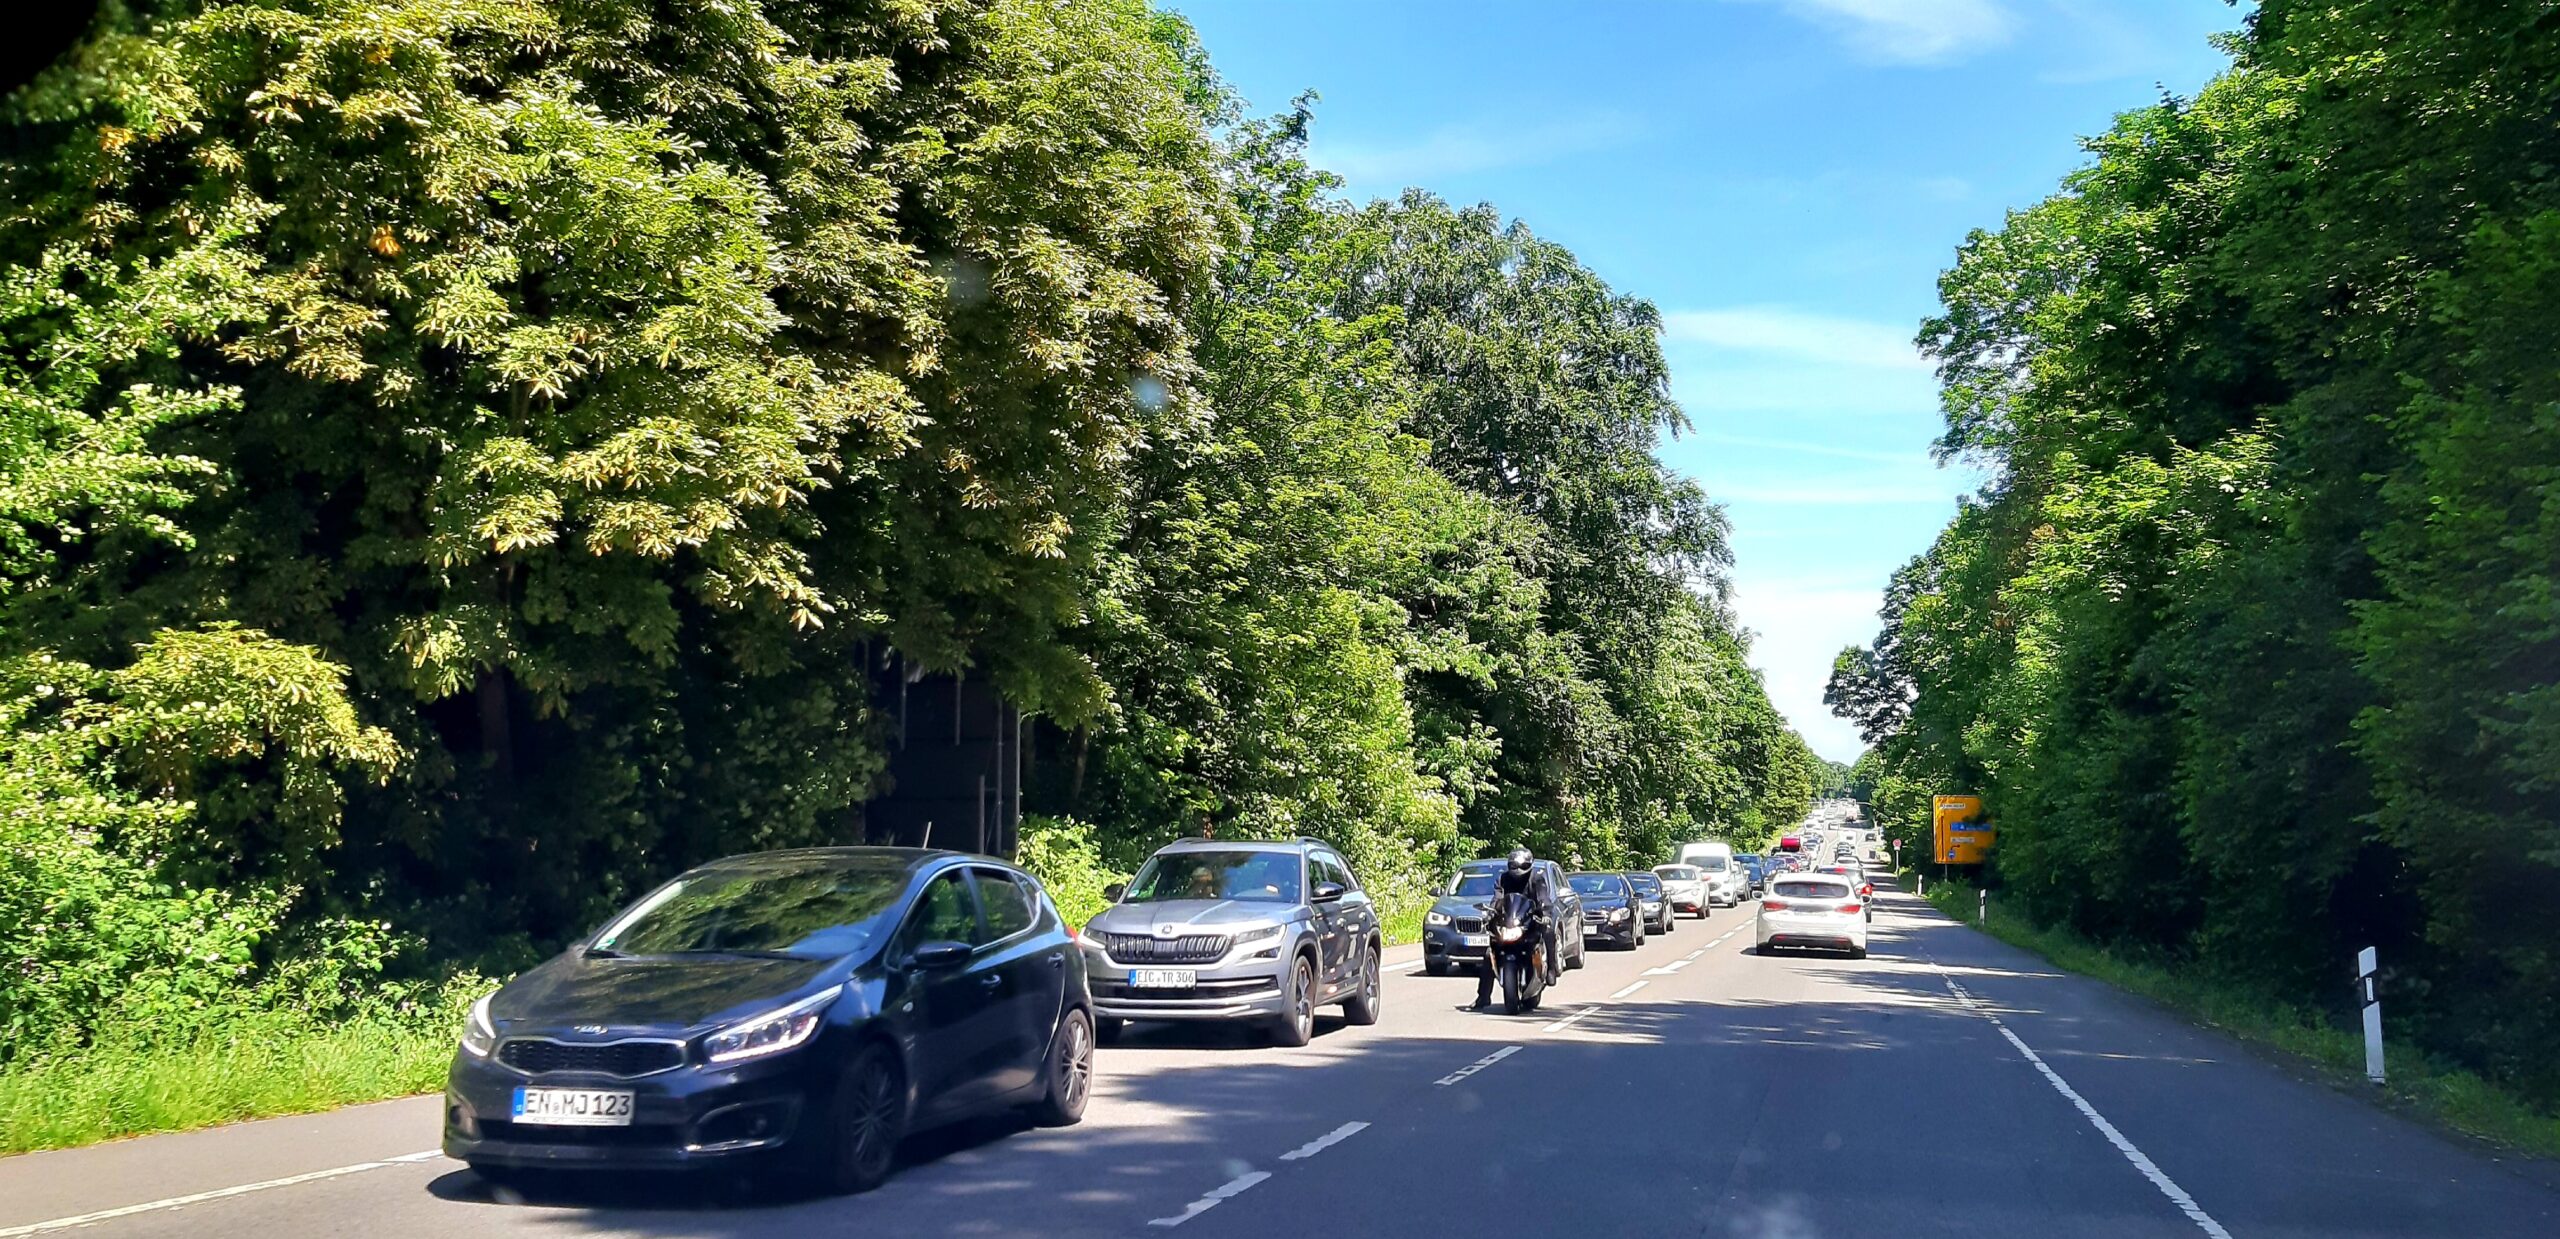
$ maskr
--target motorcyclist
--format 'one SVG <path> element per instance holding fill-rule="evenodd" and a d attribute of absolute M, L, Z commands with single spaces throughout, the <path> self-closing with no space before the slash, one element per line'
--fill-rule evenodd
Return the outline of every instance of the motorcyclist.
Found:
<path fill-rule="evenodd" d="M 1553 985 L 1559 974 L 1560 958 L 1556 923 L 1558 912 L 1557 896 L 1544 868 L 1537 865 L 1530 850 L 1522 846 L 1511 851 L 1505 870 L 1498 877 L 1495 899 L 1514 893 L 1527 895 L 1535 909 L 1533 922 L 1544 949 L 1546 981 Z M 1496 969 L 1492 948 L 1488 943 L 1473 1008 L 1482 1010 L 1489 1005 Z"/>

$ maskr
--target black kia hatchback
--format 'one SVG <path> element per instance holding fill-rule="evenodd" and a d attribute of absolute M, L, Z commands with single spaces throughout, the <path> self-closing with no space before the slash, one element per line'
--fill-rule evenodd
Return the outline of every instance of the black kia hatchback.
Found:
<path fill-rule="evenodd" d="M 1000 1108 L 1020 1107 L 1050 1126 L 1077 1122 L 1088 1098 L 1094 1041 L 1090 993 L 1069 932 L 1035 879 L 991 858 L 917 849 L 840 847 L 732 856 L 688 872 L 633 904 L 590 938 L 512 981 L 473 1007 L 448 1077 L 443 1150 L 490 1180 L 538 1169 L 655 1169 L 782 1162 L 839 1191 L 866 1191 L 886 1178 L 906 1132 Z"/>

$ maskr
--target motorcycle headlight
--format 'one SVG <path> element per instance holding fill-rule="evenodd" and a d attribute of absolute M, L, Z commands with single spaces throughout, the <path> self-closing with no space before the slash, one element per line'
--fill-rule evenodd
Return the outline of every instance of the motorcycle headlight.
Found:
<path fill-rule="evenodd" d="M 1515 925 L 1501 927 L 1496 934 L 1498 940 L 1505 943 L 1511 943 L 1519 941 L 1523 934 L 1523 927 Z"/>
<path fill-rule="evenodd" d="M 1233 940 L 1234 944 L 1240 945 L 1277 937 L 1283 931 L 1280 925 L 1271 925 L 1238 933 Z"/>
<path fill-rule="evenodd" d="M 497 1038 L 489 1012 L 490 996 L 483 996 L 470 1008 L 460 1040 L 460 1049 L 474 1057 L 486 1057 L 493 1051 Z"/>
<path fill-rule="evenodd" d="M 820 1027 L 826 1008 L 842 994 L 841 984 L 789 1006 L 735 1023 L 706 1037 L 703 1044 L 708 1062 L 721 1063 L 755 1058 L 791 1050 L 808 1041 Z"/>
<path fill-rule="evenodd" d="M 1608 914 L 1609 919 L 1613 921 L 1622 921 L 1628 919 L 1630 913 L 1624 908 L 1617 908 L 1611 910 Z"/>
<path fill-rule="evenodd" d="M 1435 927 L 1449 925 L 1453 919 L 1447 914 L 1436 911 L 1428 911 L 1425 920 L 1426 925 Z"/>

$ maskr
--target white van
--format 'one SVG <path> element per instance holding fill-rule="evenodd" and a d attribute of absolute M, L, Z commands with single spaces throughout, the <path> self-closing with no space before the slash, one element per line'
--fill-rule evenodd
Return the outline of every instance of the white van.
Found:
<path fill-rule="evenodd" d="M 1697 868 L 1707 886 L 1711 903 L 1720 903 L 1726 906 L 1737 906 L 1749 895 L 1750 885 L 1748 875 L 1734 862 L 1732 845 L 1721 842 L 1696 842 L 1682 845 L 1677 863 Z"/>

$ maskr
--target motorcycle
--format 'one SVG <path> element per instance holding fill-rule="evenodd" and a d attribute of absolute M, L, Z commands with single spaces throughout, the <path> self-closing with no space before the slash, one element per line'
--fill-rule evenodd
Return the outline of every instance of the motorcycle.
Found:
<path fill-rule="evenodd" d="M 1488 949 L 1503 996 L 1506 1013 L 1514 1015 L 1537 1009 L 1547 983 L 1544 937 L 1535 926 L 1535 904 L 1526 894 L 1512 893 L 1499 897 L 1486 922 L 1489 941 Z"/>

